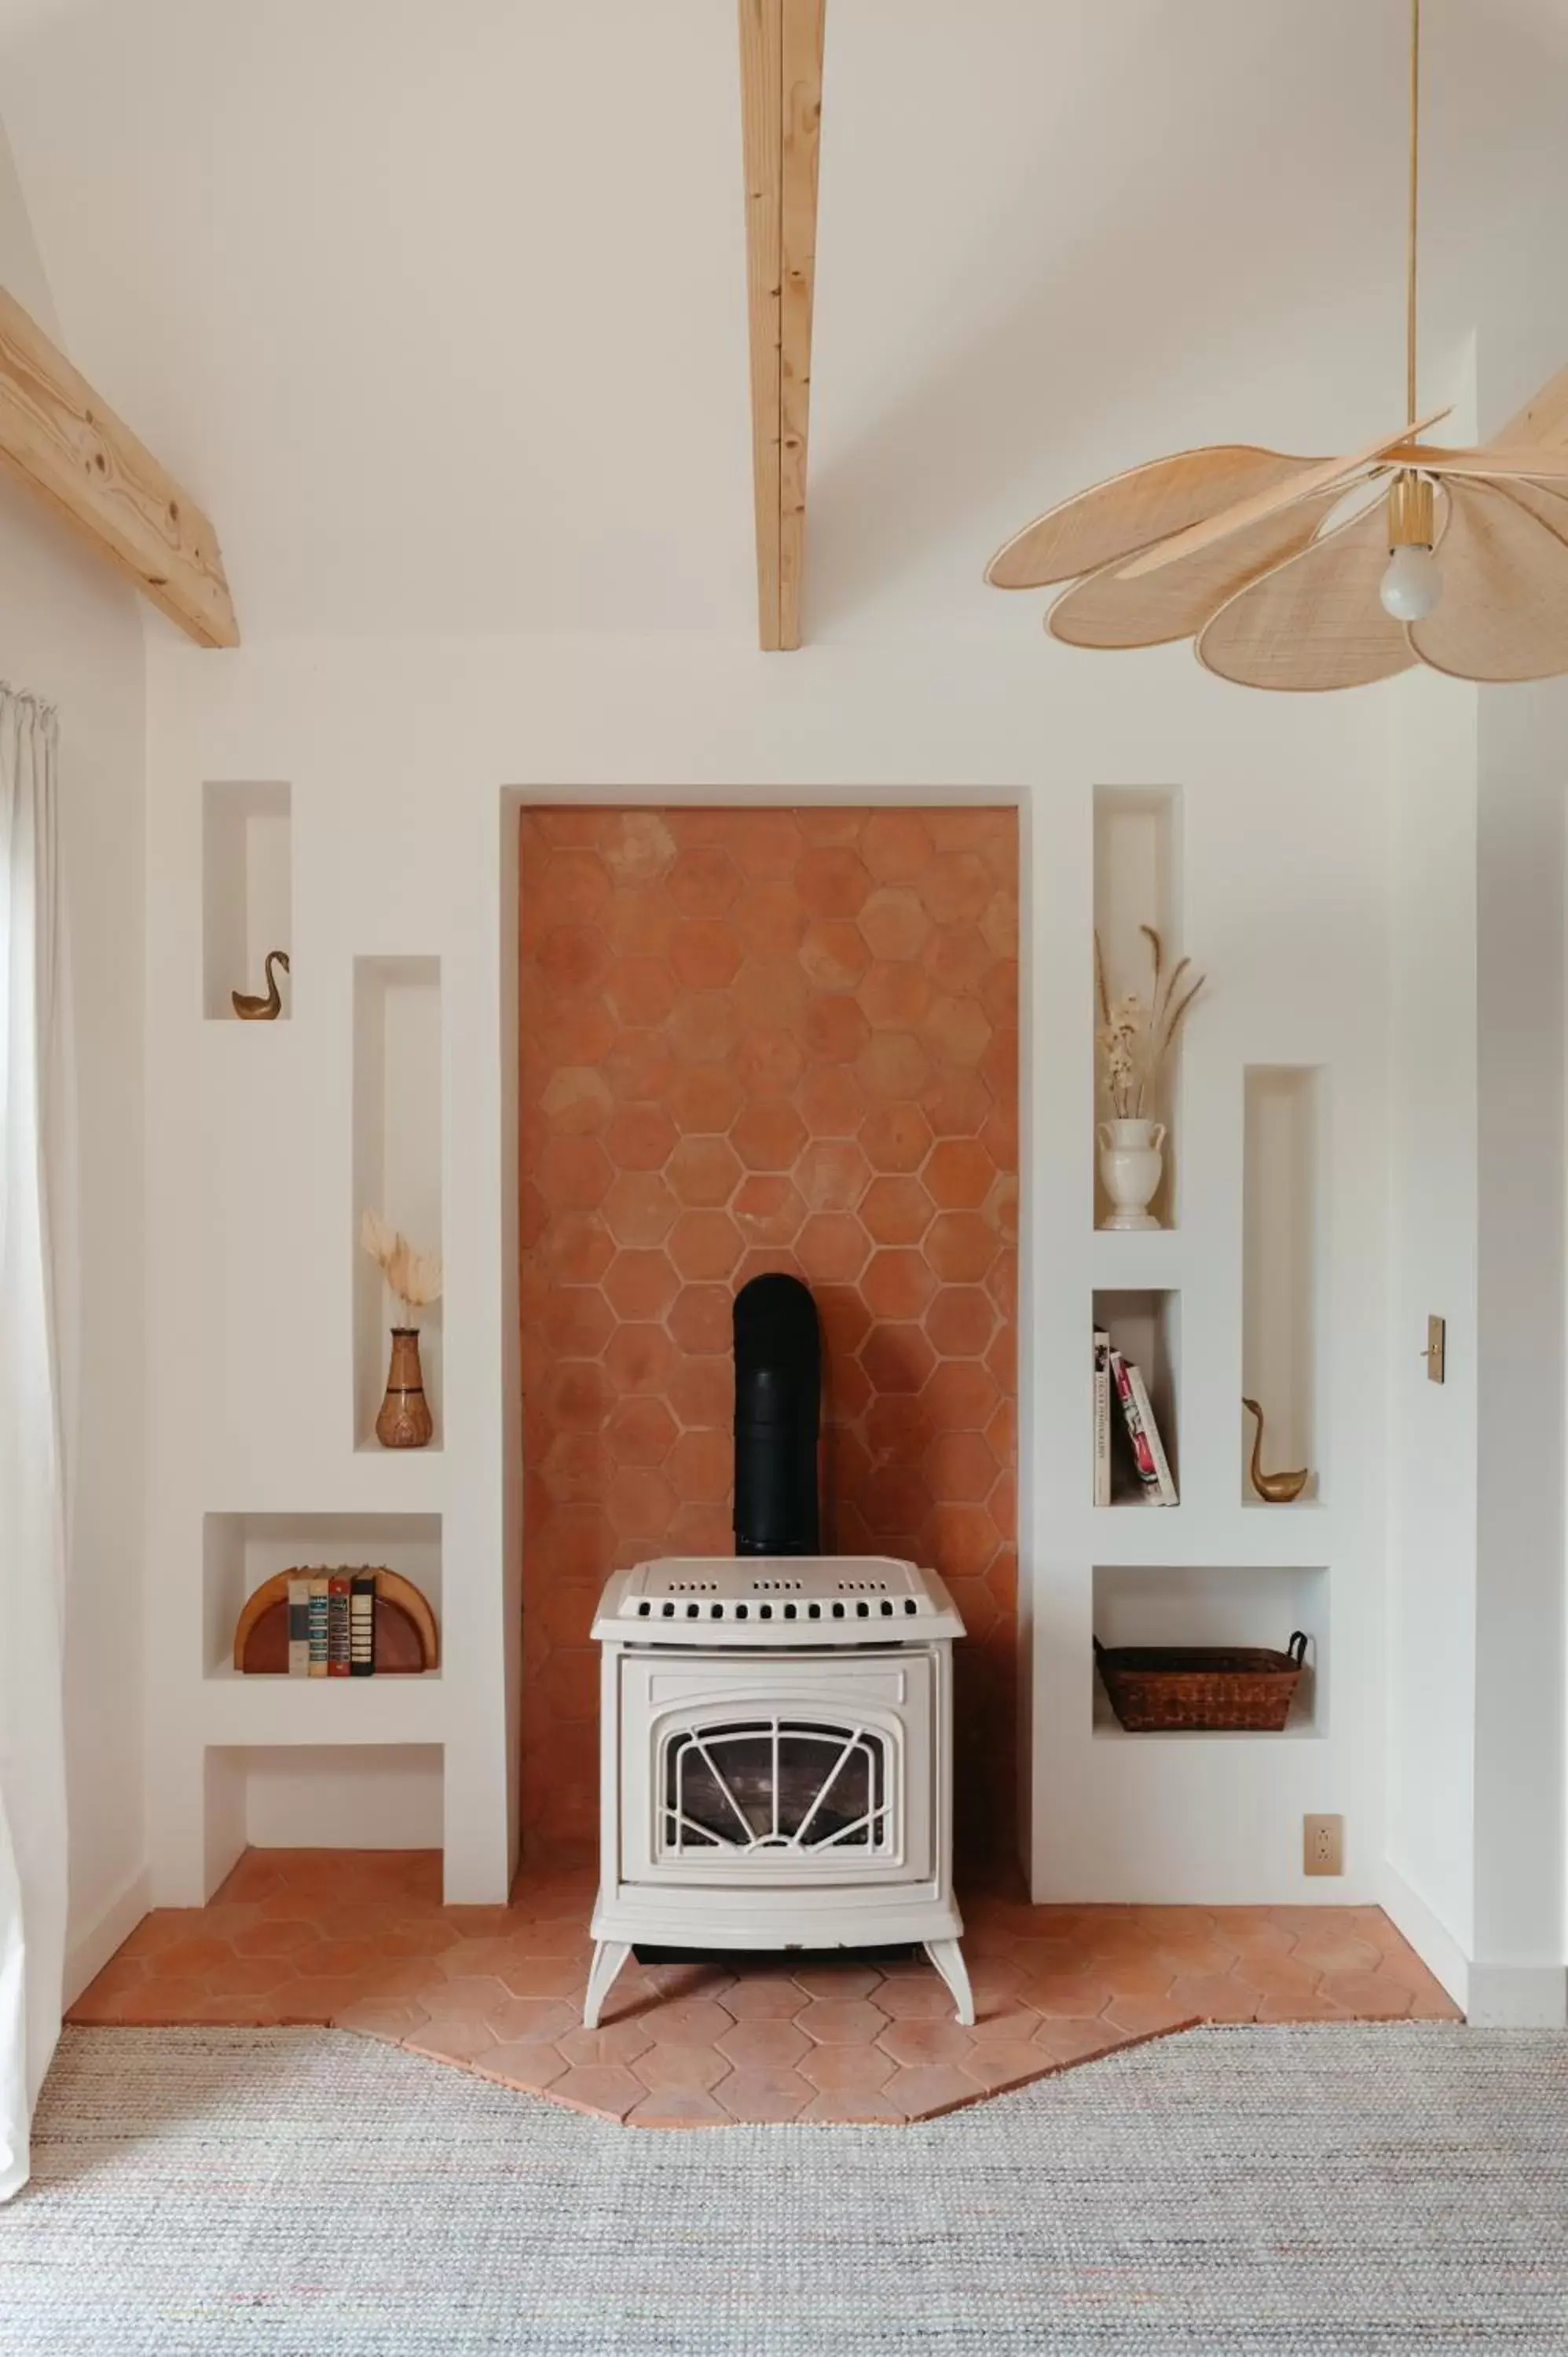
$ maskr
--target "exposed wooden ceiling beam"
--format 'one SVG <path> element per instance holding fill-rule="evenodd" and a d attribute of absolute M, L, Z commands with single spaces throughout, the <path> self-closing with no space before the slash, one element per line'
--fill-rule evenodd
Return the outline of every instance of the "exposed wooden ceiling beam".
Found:
<path fill-rule="evenodd" d="M 743 138 L 746 196 L 746 248 L 760 645 L 768 651 L 799 647 L 805 531 L 807 448 L 825 0 L 739 0 Z"/>
<path fill-rule="evenodd" d="M 207 647 L 235 647 L 240 636 L 214 530 L 201 509 L 120 420 L 8 293 L 0 287 L 0 464 L 33 489 L 190 637 Z"/>

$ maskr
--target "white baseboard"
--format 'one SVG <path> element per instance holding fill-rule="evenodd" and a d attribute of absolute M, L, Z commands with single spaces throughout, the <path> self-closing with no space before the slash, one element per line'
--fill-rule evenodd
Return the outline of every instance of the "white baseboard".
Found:
<path fill-rule="evenodd" d="M 92 1924 L 70 1942 L 65 1960 L 63 2002 L 68 2009 L 148 1911 L 151 1904 L 150 1873 L 145 1866 L 130 1878 Z"/>
<path fill-rule="evenodd" d="M 1457 2007 L 1468 2017 L 1471 2004 L 1471 1963 L 1457 1941 L 1397 1869 L 1384 1862 L 1381 1900 L 1384 1910 Z"/>
<path fill-rule="evenodd" d="M 1395 1868 L 1384 1865 L 1382 1904 L 1386 1912 L 1473 2026 L 1509 2028 L 1561 2028 L 1568 2025 L 1568 1971 L 1561 1964 L 1528 1964 L 1474 1960 L 1466 1956 L 1458 1942 Z"/>
<path fill-rule="evenodd" d="M 1473 2025 L 1506 2028 L 1562 2028 L 1568 2024 L 1568 1975 L 1563 1966 L 1497 1964 L 1476 1961 L 1470 1965 L 1467 2018 Z"/>

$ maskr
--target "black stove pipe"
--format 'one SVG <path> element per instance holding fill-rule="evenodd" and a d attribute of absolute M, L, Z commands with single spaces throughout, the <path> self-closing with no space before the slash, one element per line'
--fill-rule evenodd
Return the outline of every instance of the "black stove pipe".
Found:
<path fill-rule="evenodd" d="M 822 1371 L 820 1332 L 814 1304 L 806 1285 L 786 1274 L 767 1274 L 749 1280 L 736 1297 L 733 1318 L 736 1377 L 734 1523 L 736 1555 L 802 1555 L 820 1553 L 818 1452 Z"/>

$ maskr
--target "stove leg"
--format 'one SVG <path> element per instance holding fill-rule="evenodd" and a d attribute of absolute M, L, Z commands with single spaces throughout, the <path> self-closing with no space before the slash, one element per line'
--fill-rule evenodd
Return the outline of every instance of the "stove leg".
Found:
<path fill-rule="evenodd" d="M 970 1981 L 960 1942 L 954 1938 L 925 1942 L 926 1953 L 956 2000 L 956 2020 L 961 2026 L 972 2027 L 975 2021 L 974 2002 Z"/>
<path fill-rule="evenodd" d="M 602 2007 L 614 1983 L 630 1953 L 630 1944 L 608 1941 L 598 1941 L 596 1945 L 584 2003 L 584 2028 L 590 2029 L 598 2029 Z"/>

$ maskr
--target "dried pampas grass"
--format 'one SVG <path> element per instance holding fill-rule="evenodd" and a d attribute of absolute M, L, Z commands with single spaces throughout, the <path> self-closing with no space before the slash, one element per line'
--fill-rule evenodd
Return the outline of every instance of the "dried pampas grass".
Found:
<path fill-rule="evenodd" d="M 388 1287 L 406 1314 L 404 1323 L 418 1326 L 417 1313 L 440 1298 L 443 1287 L 443 1265 L 439 1254 L 419 1252 L 379 1213 L 367 1208 L 361 1214 L 360 1239 L 362 1248 L 379 1265 Z"/>
<path fill-rule="evenodd" d="M 1111 996 L 1098 931 L 1094 939 L 1096 998 L 1101 1023 L 1097 1033 L 1101 1083 L 1119 1118 L 1139 1118 L 1150 1112 L 1183 1021 L 1206 983 L 1203 974 L 1188 981 L 1192 962 L 1185 956 L 1167 973 L 1164 942 L 1155 928 L 1145 924 L 1138 928 L 1149 945 L 1153 968 L 1152 1000 L 1146 1007 L 1134 992 L 1114 1001 Z"/>

